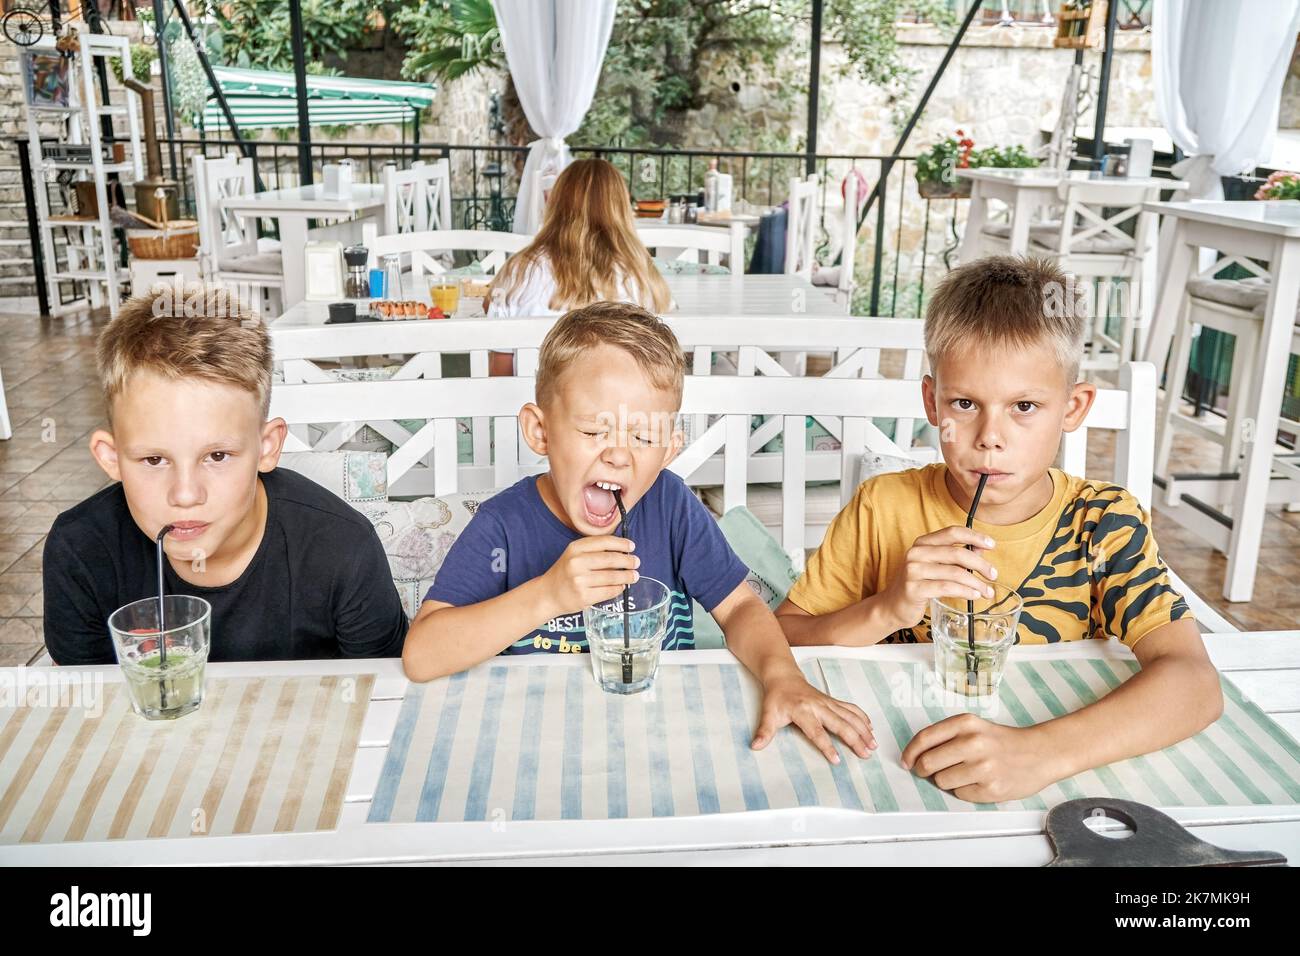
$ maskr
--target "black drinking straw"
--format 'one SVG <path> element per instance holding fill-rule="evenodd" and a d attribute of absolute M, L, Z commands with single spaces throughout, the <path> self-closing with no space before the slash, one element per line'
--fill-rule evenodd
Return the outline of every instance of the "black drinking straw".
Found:
<path fill-rule="evenodd" d="M 974 652 L 974 641 L 975 625 L 973 605 L 973 601 L 968 599 L 967 603 L 968 615 L 968 652 L 966 656 L 967 670 L 967 689 L 977 686 L 978 660 Z M 966 519 L 966 525 L 968 529 L 972 528 L 975 515 L 986 484 L 989 477 L 989 473 L 982 473 Z M 968 550 L 974 550 L 972 545 L 966 545 Z"/>
<path fill-rule="evenodd" d="M 158 624 L 159 670 L 161 676 L 166 662 L 164 599 L 165 592 L 164 577 L 164 559 L 163 542 L 166 535 L 173 529 L 173 525 L 168 524 L 161 529 L 156 538 L 158 595 Z M 167 692 L 165 680 L 160 676 L 160 703 L 163 710 L 167 709 Z"/>
<path fill-rule="evenodd" d="M 625 585 L 623 591 L 623 642 L 624 648 L 621 655 L 622 679 L 623 684 L 630 684 L 633 679 L 633 661 L 630 649 L 629 622 L 629 585 Z M 620 536 L 626 537 L 627 531 L 627 516 L 621 497 L 621 490 L 615 490 L 613 494 L 620 517 Z"/>

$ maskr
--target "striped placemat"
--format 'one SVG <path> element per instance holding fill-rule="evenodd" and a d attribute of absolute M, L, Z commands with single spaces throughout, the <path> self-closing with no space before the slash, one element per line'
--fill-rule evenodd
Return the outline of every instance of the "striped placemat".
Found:
<path fill-rule="evenodd" d="M 323 830 L 336 827 L 370 695 L 374 675 L 312 677 L 209 679 L 201 709 L 175 721 L 148 721 L 132 713 L 124 684 L 103 683 L 83 700 L 19 701 L 17 706 L 0 706 L 0 844 L 84 841 Z"/>
<path fill-rule="evenodd" d="M 664 665 L 653 693 L 624 697 L 602 693 L 585 665 L 512 667 L 494 663 L 408 690 L 372 805 L 369 822 L 392 822 L 648 817 L 814 806 L 886 812 L 988 809 L 1046 809 L 1069 798 L 1108 795 L 1159 806 L 1189 806 L 1300 803 L 1300 746 L 1225 680 L 1225 715 L 1204 733 L 1163 751 L 1077 775 L 1022 801 L 979 805 L 961 801 L 900 767 L 900 752 L 917 731 L 954 713 L 937 695 L 925 693 L 930 667 L 919 663 L 822 658 L 804 662 L 804 672 L 815 686 L 861 706 L 873 719 L 879 750 L 864 761 L 840 745 L 842 764 L 833 767 L 796 731 L 786 728 L 760 753 L 749 748 L 759 709 L 758 684 L 737 664 Z M 1077 709 L 1117 686 L 1137 669 L 1132 661 L 1072 660 L 1013 662 L 1003 683 L 997 722 L 1025 726 Z"/>

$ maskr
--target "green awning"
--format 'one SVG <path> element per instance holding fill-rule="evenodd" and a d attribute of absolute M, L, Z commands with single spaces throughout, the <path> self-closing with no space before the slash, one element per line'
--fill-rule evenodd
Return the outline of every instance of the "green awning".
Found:
<path fill-rule="evenodd" d="M 343 76 L 307 75 L 309 117 L 311 125 L 349 125 L 397 123 L 409 121 L 415 113 L 432 103 L 436 88 L 433 84 L 363 79 Z M 293 73 L 245 69 L 214 65 L 213 69 L 240 128 L 297 127 L 297 88 Z M 204 110 L 203 127 L 209 130 L 226 129 L 225 117 L 215 97 L 210 94 Z"/>

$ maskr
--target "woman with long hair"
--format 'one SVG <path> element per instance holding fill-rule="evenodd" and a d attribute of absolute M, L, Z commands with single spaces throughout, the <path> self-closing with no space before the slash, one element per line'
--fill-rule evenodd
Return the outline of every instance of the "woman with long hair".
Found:
<path fill-rule="evenodd" d="M 627 185 L 615 167 L 603 159 L 574 160 L 556 179 L 545 208 L 542 225 L 532 242 L 505 262 L 490 284 L 487 301 L 487 315 L 503 317 L 560 315 L 572 309 L 605 300 L 629 302 L 659 314 L 672 307 L 671 294 L 635 228 Z M 492 374 L 511 374 L 512 358 L 508 353 L 493 353 Z"/>

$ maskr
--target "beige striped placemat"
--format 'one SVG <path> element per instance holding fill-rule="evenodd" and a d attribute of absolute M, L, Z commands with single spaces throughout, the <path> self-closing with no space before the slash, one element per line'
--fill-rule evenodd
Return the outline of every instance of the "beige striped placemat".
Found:
<path fill-rule="evenodd" d="M 21 693 L 0 701 L 0 844 L 86 841 L 325 830 L 337 825 L 374 679 L 373 675 L 345 676 L 208 679 L 201 709 L 174 721 L 148 721 L 132 713 L 125 684 L 102 682 L 76 695 Z"/>

